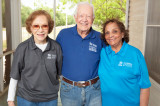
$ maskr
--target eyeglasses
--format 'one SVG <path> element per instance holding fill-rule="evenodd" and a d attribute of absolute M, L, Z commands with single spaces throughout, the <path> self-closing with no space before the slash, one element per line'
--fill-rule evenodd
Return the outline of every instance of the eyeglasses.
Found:
<path fill-rule="evenodd" d="M 39 30 L 40 28 L 44 30 L 47 30 L 49 26 L 47 25 L 41 25 L 43 26 L 37 25 L 32 25 L 32 28 L 35 30 Z"/>

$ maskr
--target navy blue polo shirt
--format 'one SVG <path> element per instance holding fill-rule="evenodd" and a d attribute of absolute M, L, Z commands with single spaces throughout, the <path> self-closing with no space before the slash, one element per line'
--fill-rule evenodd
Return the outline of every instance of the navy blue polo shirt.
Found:
<path fill-rule="evenodd" d="M 102 46 L 102 42 L 100 38 L 100 33 L 96 31 L 91 28 L 90 33 L 84 38 L 83 38 L 78 34 L 77 30 L 77 26 L 75 26 L 73 27 L 61 30 L 56 40 L 61 45 L 63 57 L 62 74 L 65 77 L 71 80 L 76 81 L 85 81 L 91 79 L 92 79 L 98 76 L 98 67 L 100 59 L 100 53 Z"/>
<path fill-rule="evenodd" d="M 108 46 L 102 49 L 101 54 L 101 60 L 99 66 L 99 71 L 98 71 L 101 83 L 102 101 L 102 105 L 105 106 L 139 106 L 140 102 L 140 90 L 142 89 L 149 88 L 151 85 L 149 78 L 147 66 L 145 62 L 145 60 L 141 52 L 136 48 L 130 45 L 125 42 L 123 42 L 123 45 L 118 53 L 115 53 L 111 48 L 111 46 Z"/>

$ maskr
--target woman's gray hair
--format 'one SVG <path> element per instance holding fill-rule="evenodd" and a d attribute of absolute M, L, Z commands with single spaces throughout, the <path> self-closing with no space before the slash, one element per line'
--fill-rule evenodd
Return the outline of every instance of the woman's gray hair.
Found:
<path fill-rule="evenodd" d="M 93 18 L 95 18 L 94 9 L 94 8 L 93 4 L 91 4 L 87 2 L 79 2 L 77 5 L 76 10 L 75 8 L 74 16 L 77 17 L 77 11 L 79 6 L 82 5 L 90 5 L 88 6 L 92 7 L 93 13 Z"/>

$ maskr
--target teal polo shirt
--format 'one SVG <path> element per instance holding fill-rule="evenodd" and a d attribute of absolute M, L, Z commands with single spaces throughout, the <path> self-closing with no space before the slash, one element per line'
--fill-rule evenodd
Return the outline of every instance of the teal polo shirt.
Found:
<path fill-rule="evenodd" d="M 102 48 L 100 61 L 98 73 L 100 78 L 101 83 L 102 101 L 103 106 L 139 106 L 140 100 L 140 89 L 142 89 L 149 88 L 151 85 L 149 78 L 148 72 L 144 57 L 143 56 L 141 52 L 136 48 L 130 45 L 125 42 L 123 42 L 123 44 L 119 52 L 117 53 L 114 52 L 111 48 L 111 46 L 107 46 L 104 48 Z"/>
<path fill-rule="evenodd" d="M 77 29 L 77 24 L 76 26 L 69 28 L 68 28 L 61 30 L 56 39 L 57 42 L 61 45 L 63 57 L 62 74 L 65 77 L 71 80 L 76 81 L 86 81 L 94 78 L 98 76 L 98 68 L 100 59 L 100 55 L 102 47 L 102 42 L 100 38 L 100 33 L 96 31 L 91 28 L 89 34 L 84 38 L 83 38 L 78 34 Z"/>

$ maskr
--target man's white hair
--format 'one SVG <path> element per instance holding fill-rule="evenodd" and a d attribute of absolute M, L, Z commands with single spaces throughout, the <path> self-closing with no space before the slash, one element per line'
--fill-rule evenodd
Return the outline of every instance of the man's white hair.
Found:
<path fill-rule="evenodd" d="M 88 5 L 92 8 L 93 12 L 93 18 L 95 18 L 94 10 L 94 6 L 91 4 L 87 2 L 79 2 L 77 5 L 76 10 L 75 8 L 74 16 L 77 17 L 77 11 L 79 6 L 82 5 Z"/>

